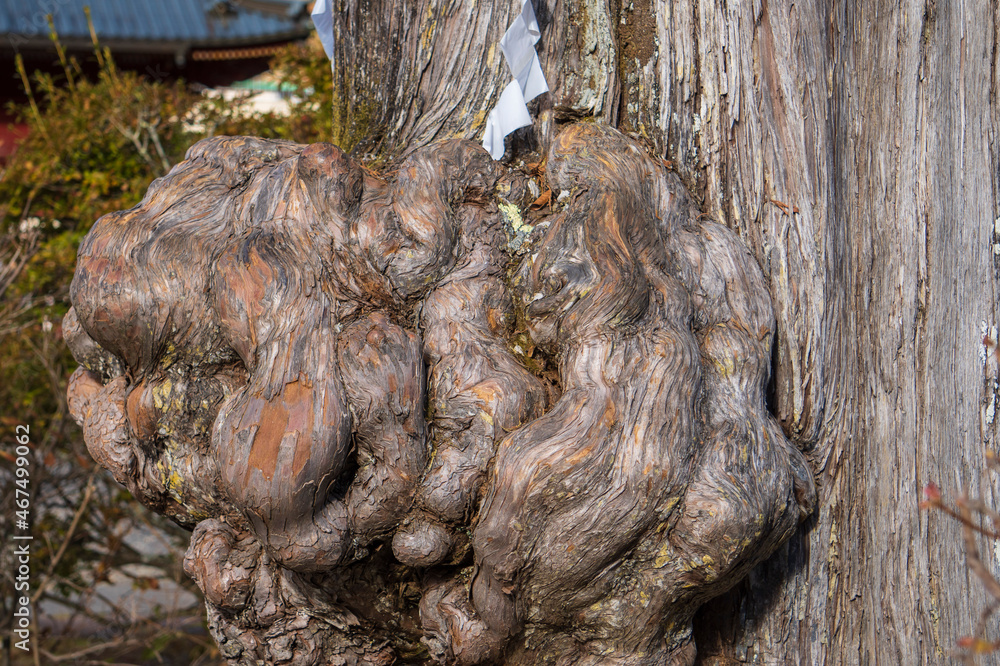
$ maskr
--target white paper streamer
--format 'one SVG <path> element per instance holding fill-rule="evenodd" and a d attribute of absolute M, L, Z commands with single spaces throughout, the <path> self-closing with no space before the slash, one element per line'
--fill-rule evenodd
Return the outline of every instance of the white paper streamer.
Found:
<path fill-rule="evenodd" d="M 314 24 L 319 38 L 329 59 L 333 62 L 334 55 L 333 34 L 332 0 L 317 0 L 314 5 L 311 15 Z"/>
<path fill-rule="evenodd" d="M 534 46 L 540 38 L 540 32 L 530 0 L 524 0 L 521 13 L 514 20 L 500 41 L 500 45 L 511 72 L 515 77 L 529 62 L 531 58 L 535 53 Z"/>
<path fill-rule="evenodd" d="M 497 104 L 487 117 L 486 130 L 483 145 L 495 160 L 499 160 L 504 155 L 504 138 L 518 128 L 530 125 L 532 121 L 525 102 L 519 83 L 515 80 L 510 82 L 504 90 Z"/>
<path fill-rule="evenodd" d="M 539 95 L 549 90 L 543 73 L 540 66 L 540 62 L 536 53 L 533 53 L 531 58 L 528 63 L 515 78 L 518 82 L 522 92 L 525 102 L 530 101 Z"/>
<path fill-rule="evenodd" d="M 522 9 L 499 42 L 509 69 L 515 80 L 508 84 L 487 120 L 483 145 L 495 160 L 501 159 L 504 153 L 504 138 L 517 129 L 531 124 L 531 119 L 526 106 L 527 102 L 549 90 L 534 46 L 540 36 L 540 31 L 530 0 L 523 0 Z"/>

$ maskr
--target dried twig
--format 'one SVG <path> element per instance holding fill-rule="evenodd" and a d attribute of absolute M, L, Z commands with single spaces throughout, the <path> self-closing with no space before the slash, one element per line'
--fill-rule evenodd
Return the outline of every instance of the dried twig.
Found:
<path fill-rule="evenodd" d="M 63 541 L 58 552 L 50 562 L 45 574 L 44 578 L 31 598 L 32 604 L 36 603 L 43 593 L 47 586 L 53 580 L 53 574 L 55 570 L 65 553 L 67 548 L 72 540 L 76 530 L 86 509 L 89 504 L 94 491 L 94 485 L 93 481 L 95 472 L 91 472 L 83 498 Z"/>
<path fill-rule="evenodd" d="M 985 590 L 992 598 L 981 613 L 973 636 L 963 637 L 956 642 L 961 652 L 956 656 L 964 663 L 973 664 L 977 655 L 989 654 L 1000 650 L 1000 641 L 990 641 L 984 638 L 988 622 L 1000 607 L 1000 581 L 989 570 L 982 559 L 976 537 L 977 533 L 995 540 L 1000 538 L 1000 514 L 979 499 L 969 499 L 967 489 L 952 507 L 945 503 L 937 486 L 929 482 L 924 489 L 926 500 L 920 503 L 920 509 L 934 508 L 961 523 L 967 568 L 981 581 Z M 988 467 L 994 471 L 1000 470 L 996 457 L 989 451 L 986 456 Z M 987 529 L 978 523 L 985 518 L 992 522 L 994 529 Z"/>
<path fill-rule="evenodd" d="M 116 640 L 98 644 L 70 653 L 60 655 L 56 655 L 44 649 L 39 650 L 45 657 L 49 661 L 55 663 L 63 663 L 67 662 L 78 663 L 80 659 L 88 656 L 95 655 L 108 650 L 114 649 L 118 650 L 129 647 L 143 647 L 147 642 L 137 639 L 118 639 Z M 104 664 L 107 662 L 97 662 Z"/>

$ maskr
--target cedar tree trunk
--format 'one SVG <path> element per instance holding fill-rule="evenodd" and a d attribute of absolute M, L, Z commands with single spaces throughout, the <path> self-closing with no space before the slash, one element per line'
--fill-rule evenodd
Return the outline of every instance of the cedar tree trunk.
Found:
<path fill-rule="evenodd" d="M 68 335 L 82 363 L 70 393 L 96 456 L 146 504 L 195 529 L 186 565 L 207 594 L 212 631 L 233 663 L 389 663 L 396 660 L 475 663 L 940 664 L 986 605 L 983 591 L 968 579 L 957 524 L 917 510 L 924 482 L 985 494 L 983 451 L 994 447 L 997 367 L 983 358 L 983 326 L 995 326 L 1000 272 L 997 5 L 989 2 L 771 1 L 535 0 L 542 36 L 536 47 L 551 90 L 530 104 L 536 124 L 513 135 L 501 166 L 461 139 L 480 140 L 487 112 L 510 79 L 497 42 L 521 7 L 514 0 L 338 0 L 335 4 L 335 139 L 351 156 L 334 148 L 224 139 L 199 145 L 135 210 L 103 220 L 81 252 Z M 389 167 L 377 174 L 358 165 L 370 157 Z"/>

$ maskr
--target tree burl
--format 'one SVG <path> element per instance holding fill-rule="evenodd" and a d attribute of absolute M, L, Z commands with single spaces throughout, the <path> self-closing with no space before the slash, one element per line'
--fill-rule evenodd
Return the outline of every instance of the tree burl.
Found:
<path fill-rule="evenodd" d="M 609 128 L 584 122 L 562 130 L 544 160 L 552 207 L 524 220 L 532 186 L 526 174 L 497 165 L 476 143 L 454 140 L 421 148 L 379 175 L 358 164 L 336 147 L 225 137 L 202 141 L 132 209 L 99 219 L 81 247 L 64 331 L 80 366 L 70 381 L 69 400 L 93 456 L 144 505 L 194 530 L 184 566 L 206 595 L 211 632 L 232 664 L 372 664 L 441 662 L 459 664 L 692 664 L 692 616 L 703 602 L 729 588 L 791 535 L 816 501 L 811 472 L 764 405 L 774 326 L 771 302 L 759 269 L 733 232 L 703 217 L 678 179 L 631 140 Z"/>

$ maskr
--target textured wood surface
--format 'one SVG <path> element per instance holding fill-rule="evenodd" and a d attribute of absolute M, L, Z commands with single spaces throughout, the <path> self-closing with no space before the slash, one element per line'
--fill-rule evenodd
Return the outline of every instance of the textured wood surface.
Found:
<path fill-rule="evenodd" d="M 753 573 L 738 593 L 707 607 L 699 618 L 705 663 L 844 664 L 934 664 L 947 662 L 959 637 L 969 634 L 986 601 L 980 588 L 968 580 L 957 526 L 917 510 L 922 485 L 934 479 L 958 494 L 964 485 L 993 499 L 993 488 L 982 486 L 984 448 L 995 449 L 996 427 L 987 414 L 995 399 L 996 367 L 980 360 L 982 324 L 995 325 L 997 317 L 996 219 L 998 215 L 997 9 L 994 2 L 685 3 L 650 4 L 656 19 L 659 50 L 625 79 L 624 94 L 637 112 L 623 115 L 619 125 L 648 137 L 701 197 L 707 214 L 738 231 L 762 265 L 775 305 L 778 326 L 772 403 L 786 433 L 808 453 L 817 474 L 821 502 L 816 519 L 773 560 Z"/>
<path fill-rule="evenodd" d="M 768 403 L 788 440 L 807 455 L 818 486 L 818 511 L 790 541 L 735 589 L 706 605 L 693 623 L 702 664 L 933 664 L 945 662 L 957 637 L 969 633 L 985 598 L 967 579 L 957 527 L 918 512 L 919 490 L 927 480 L 957 491 L 965 484 L 995 500 L 991 487 L 980 487 L 983 445 L 994 448 L 997 369 L 980 360 L 982 325 L 997 325 L 999 179 L 997 6 L 986 2 L 769 2 L 537 0 L 535 7 L 543 33 L 537 49 L 552 92 L 531 104 L 539 120 L 508 143 L 515 163 L 529 150 L 549 151 L 567 119 L 582 117 L 619 128 L 671 165 L 704 215 L 738 234 L 761 267 L 776 319 Z M 496 44 L 521 2 L 345 0 L 337 13 L 338 141 L 390 160 L 446 136 L 479 139 L 486 114 L 509 77 Z M 222 497 L 218 492 L 175 499 L 187 491 L 164 484 L 149 462 L 129 446 L 130 431 L 122 426 L 127 400 L 123 363 L 142 359 L 141 348 L 117 359 L 79 335 L 75 349 L 102 379 L 79 375 L 73 404 L 107 413 L 88 427 L 89 436 L 109 443 L 95 454 L 153 507 L 192 522 L 185 505 L 215 511 Z M 441 372 L 428 365 L 428 404 L 452 406 L 450 420 L 424 423 L 433 447 L 454 453 L 429 458 L 471 498 L 483 477 L 483 451 L 463 457 L 471 442 L 488 440 L 472 399 L 486 375 Z M 449 527 L 470 516 L 467 502 L 441 504 L 421 485 L 417 510 L 397 528 L 391 545 L 412 563 L 459 560 L 469 535 Z M 424 355 L 463 355 L 462 345 L 448 346 L 449 318 L 478 323 L 465 329 L 470 347 L 523 348 L 519 321 L 512 346 L 486 332 L 494 320 L 473 308 L 440 306 L 445 315 L 423 329 Z M 425 619 L 436 606 L 455 609 L 423 624 L 443 636 L 472 610 L 464 585 L 430 573 L 423 581 Z M 551 355 L 547 366 L 520 380 L 523 402 L 502 413 L 518 424 L 569 401 L 553 389 Z M 208 413 L 169 425 L 178 433 L 195 429 L 248 378 L 236 369 L 199 382 Z M 165 392 L 155 378 L 133 399 L 134 427 L 147 430 L 171 417 L 142 406 Z M 378 271 L 345 256 L 357 281 L 352 294 L 377 292 Z M 450 288 L 468 298 L 521 298 L 484 282 L 465 290 L 455 281 Z M 389 319 L 403 330 L 413 330 L 414 311 L 392 305 Z M 194 447 L 177 460 L 197 470 L 208 452 Z M 524 359 L 516 354 L 481 371 L 506 373 Z M 377 590 L 382 583 L 411 589 L 388 575 L 356 589 Z M 516 545 L 505 544 L 505 557 L 525 558 Z M 518 627 L 523 618 L 508 612 L 505 626 Z M 234 540 L 223 530 L 216 543 Z"/>
<path fill-rule="evenodd" d="M 70 399 L 92 452 L 139 500 L 194 530 L 184 567 L 205 592 L 213 634 L 233 663 L 389 663 L 394 659 L 453 663 L 688 664 L 693 661 L 692 618 L 702 602 L 727 590 L 789 537 L 815 506 L 815 488 L 805 460 L 765 408 L 774 314 L 760 271 L 731 230 L 702 218 L 679 179 L 619 132 L 593 123 L 565 128 L 547 155 L 547 182 L 564 195 L 559 205 L 526 221 L 517 211 L 531 199 L 525 176 L 498 168 L 480 146 L 457 139 L 416 150 L 382 176 L 366 170 L 329 143 L 302 146 L 243 137 L 201 141 L 134 209 L 100 219 L 80 249 L 67 338 L 82 364 L 71 382 Z"/>

